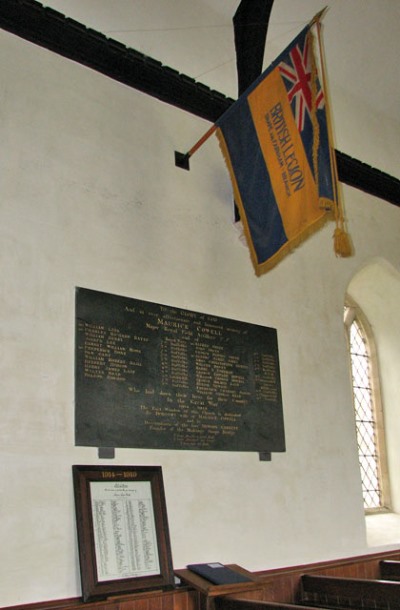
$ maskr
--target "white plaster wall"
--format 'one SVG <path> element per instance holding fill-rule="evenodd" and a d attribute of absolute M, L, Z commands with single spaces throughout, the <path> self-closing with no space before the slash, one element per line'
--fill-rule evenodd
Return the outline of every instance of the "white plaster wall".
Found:
<path fill-rule="evenodd" d="M 351 281 L 349 287 L 349 292 L 356 301 L 362 308 L 372 327 L 376 343 L 380 369 L 380 381 L 382 397 L 384 408 L 384 421 L 391 496 L 391 507 L 395 513 L 400 513 L 400 482 L 398 474 L 400 470 L 400 450 L 398 441 L 400 437 L 400 421 L 399 417 L 400 401 L 400 394 L 398 378 L 398 364 L 400 356 L 400 320 L 398 310 L 398 305 L 400 301 L 400 273 L 385 261 L 378 258 L 369 263 L 359 271 Z"/>
<path fill-rule="evenodd" d="M 259 462 L 257 454 L 173 451 L 117 450 L 115 464 L 161 464 L 163 471 L 175 568 L 191 562 L 214 560 L 238 563 L 251 570 L 332 558 L 367 551 L 356 451 L 342 312 L 344 294 L 350 278 L 370 257 L 380 255 L 399 268 L 399 210 L 348 187 L 343 189 L 357 256 L 347 260 L 335 259 L 332 247 L 333 226 L 327 226 L 262 279 L 255 276 L 246 250 L 232 225 L 231 188 L 216 142 L 210 142 L 193 157 L 190 173 L 174 168 L 174 149 L 185 150 L 210 126 L 205 122 L 0 31 L 0 124 L 2 143 L 0 155 L 1 212 L 0 233 L 1 271 L 0 314 L 1 375 L 0 394 L 0 606 L 80 595 L 80 587 L 71 472 L 71 464 L 100 463 L 95 449 L 74 447 L 74 290 L 79 286 L 220 315 L 278 328 L 287 453 L 273 455 L 272 463 Z M 384 162 L 384 147 L 378 152 Z"/>

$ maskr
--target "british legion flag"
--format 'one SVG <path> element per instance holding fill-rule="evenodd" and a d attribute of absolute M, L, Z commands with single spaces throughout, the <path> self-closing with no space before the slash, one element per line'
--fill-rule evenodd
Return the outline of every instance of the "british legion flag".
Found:
<path fill-rule="evenodd" d="M 322 225 L 330 216 L 329 212 L 335 204 L 332 164 L 332 147 L 328 136 L 326 107 L 314 55 L 311 25 L 308 25 L 239 99 L 217 122 L 217 134 L 231 177 L 235 199 L 239 209 L 255 270 L 258 276 L 273 267 L 292 249 Z"/>

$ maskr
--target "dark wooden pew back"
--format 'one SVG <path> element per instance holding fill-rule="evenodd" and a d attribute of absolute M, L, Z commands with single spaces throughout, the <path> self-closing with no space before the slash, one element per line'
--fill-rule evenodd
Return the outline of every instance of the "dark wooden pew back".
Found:
<path fill-rule="evenodd" d="M 382 579 L 389 580 L 400 581 L 400 561 L 384 560 L 379 563 L 380 574 Z"/>
<path fill-rule="evenodd" d="M 393 582 L 382 580 L 358 579 L 311 575 L 303 575 L 301 581 L 301 592 L 302 602 L 309 605 L 325 606 L 331 608 L 357 608 L 378 610 L 400 610 L 400 582 Z"/>
<path fill-rule="evenodd" d="M 315 610 L 315 607 L 309 607 L 304 605 L 292 604 L 280 602 L 276 602 L 255 600 L 231 598 L 228 595 L 214 598 L 215 610 Z"/>

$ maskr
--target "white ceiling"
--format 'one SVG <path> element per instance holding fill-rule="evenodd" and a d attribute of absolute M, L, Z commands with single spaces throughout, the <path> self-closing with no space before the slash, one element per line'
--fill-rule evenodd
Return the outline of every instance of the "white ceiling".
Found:
<path fill-rule="evenodd" d="M 236 74 L 232 19 L 240 0 L 42 0 L 42 4 L 58 11 L 167 65 L 233 98 L 237 97 Z M 400 25 L 400 0 L 275 0 L 269 26 L 264 62 L 265 68 L 312 17 L 329 3 L 323 22 L 323 34 L 328 77 L 331 91 L 338 88 L 351 104 L 362 102 L 400 124 L 400 37 L 398 33 Z"/>

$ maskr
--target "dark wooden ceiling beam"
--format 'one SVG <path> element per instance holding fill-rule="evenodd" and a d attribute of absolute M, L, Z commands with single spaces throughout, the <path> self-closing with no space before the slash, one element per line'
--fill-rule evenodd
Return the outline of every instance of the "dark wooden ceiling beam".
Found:
<path fill-rule="evenodd" d="M 256 79 L 262 72 L 266 40 L 270 16 L 273 6 L 274 0 L 241 0 L 239 5 L 233 18 L 234 36 L 236 53 L 236 61 L 238 80 L 238 95 L 241 95 Z"/>
<path fill-rule="evenodd" d="M 234 101 L 187 76 L 180 73 L 145 55 L 101 34 L 62 14 L 33 0 L 0 0 L 0 27 L 29 41 L 97 71 L 113 79 L 208 120 L 215 121 Z"/>
<path fill-rule="evenodd" d="M 344 153 L 336 150 L 336 157 L 339 180 L 343 183 L 358 189 L 400 207 L 400 180 L 367 164 L 355 159 Z"/>
<path fill-rule="evenodd" d="M 103 35 L 50 8 L 45 7 L 35 0 L 0 0 L 0 27 L 14 34 L 97 71 L 111 78 L 209 121 L 215 122 L 229 107 L 235 100 L 227 97 L 145 55 Z M 380 198 L 400 207 L 400 180 L 340 152 L 336 151 L 339 180 L 344 183 Z"/>

